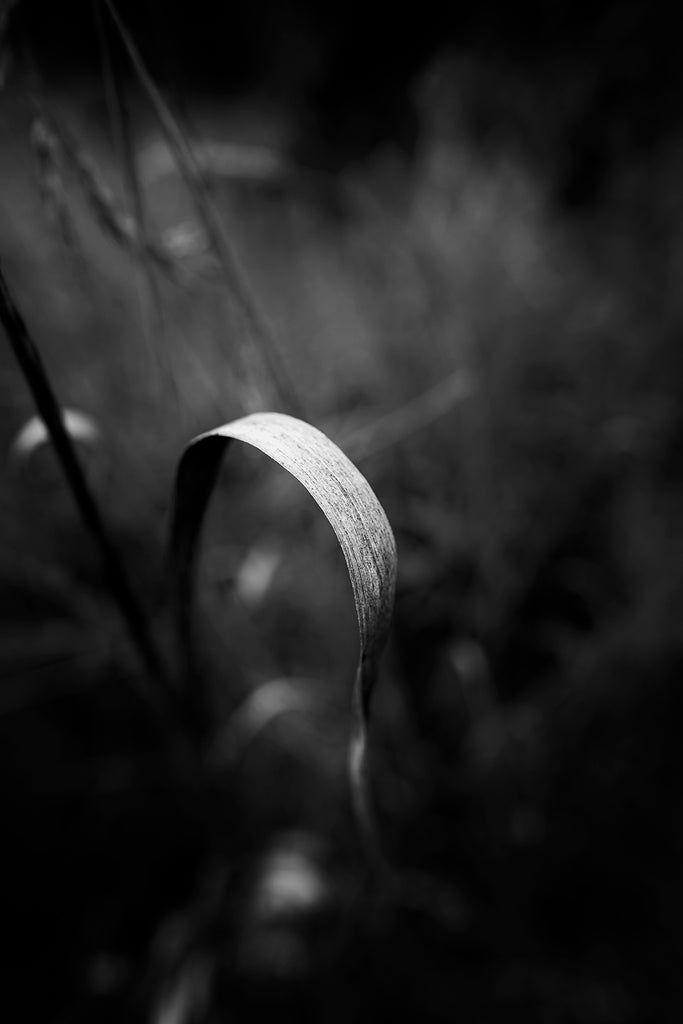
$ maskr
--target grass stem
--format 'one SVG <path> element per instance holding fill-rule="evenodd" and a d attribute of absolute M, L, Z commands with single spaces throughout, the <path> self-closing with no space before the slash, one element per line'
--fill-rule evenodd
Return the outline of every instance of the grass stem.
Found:
<path fill-rule="evenodd" d="M 107 574 L 112 594 L 145 670 L 149 683 L 142 694 L 157 718 L 167 723 L 173 707 L 173 696 L 170 690 L 166 670 L 150 631 L 146 615 L 139 604 L 126 572 L 120 555 L 113 541 L 77 456 L 72 440 L 65 426 L 62 411 L 51 384 L 40 354 L 13 299 L 1 267 L 0 268 L 0 322 L 4 328 L 11 348 L 51 439 L 56 454 L 85 526 L 99 549 Z"/>

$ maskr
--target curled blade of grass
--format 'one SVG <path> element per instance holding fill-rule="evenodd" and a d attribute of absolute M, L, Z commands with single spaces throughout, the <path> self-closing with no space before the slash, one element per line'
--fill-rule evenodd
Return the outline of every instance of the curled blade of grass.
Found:
<path fill-rule="evenodd" d="M 190 707 L 196 713 L 196 683 L 192 676 L 191 645 L 191 593 L 199 536 L 205 512 L 227 447 L 235 439 L 261 450 L 303 484 L 328 519 L 343 551 L 351 583 L 359 628 L 360 652 L 352 699 L 353 726 L 349 750 L 349 768 L 352 798 L 360 834 L 371 864 L 379 868 L 383 864 L 368 789 L 367 764 L 368 725 L 371 699 L 377 677 L 379 659 L 387 637 L 393 606 L 397 565 L 395 540 L 382 506 L 365 478 L 335 444 L 313 426 L 282 413 L 256 413 L 198 436 L 190 443 L 179 463 L 175 486 L 171 546 L 179 621 L 179 633 L 189 659 L 185 693 Z"/>

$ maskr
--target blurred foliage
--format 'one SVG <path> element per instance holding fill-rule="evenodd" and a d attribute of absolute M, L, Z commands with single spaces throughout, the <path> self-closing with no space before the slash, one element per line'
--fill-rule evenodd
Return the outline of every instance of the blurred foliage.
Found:
<path fill-rule="evenodd" d="M 681 830 L 675 804 L 681 780 L 681 383 L 682 153 L 666 77 L 671 37 L 660 5 L 525 5 L 516 13 L 495 3 L 492 36 L 468 29 L 466 54 L 432 62 L 414 95 L 418 127 L 411 159 L 389 142 L 320 185 L 304 174 L 274 188 L 215 173 L 211 192 L 314 422 L 339 441 L 361 437 L 353 454 L 384 504 L 397 536 L 400 566 L 395 621 L 372 727 L 373 782 L 388 854 L 416 880 L 408 899 L 363 893 L 344 776 L 347 707 L 356 653 L 353 608 L 341 556 L 303 491 L 262 460 L 237 451 L 213 501 L 204 536 L 200 589 L 202 676 L 215 705 L 216 741 L 199 787 L 178 773 L 135 690 L 138 673 L 104 580 L 46 449 L 2 470 L 0 728 L 12 986 L 25 1020 L 203 1022 L 226 1019 L 508 1021 L 608 1024 L 680 1020 Z M 175 462 L 188 438 L 244 411 L 236 370 L 240 321 L 201 245 L 187 249 L 179 281 L 159 274 L 160 314 L 133 260 L 93 217 L 87 194 L 63 171 L 58 216 L 44 205 L 29 137 L 31 107 L 20 71 L 3 93 L 0 114 L 0 255 L 63 403 L 92 417 L 100 439 L 84 453 L 88 471 L 158 636 L 170 647 L 164 580 L 168 507 Z M 287 112 L 250 95 L 185 103 L 195 133 L 225 143 L 272 145 L 292 139 Z M 136 104 L 132 124 L 153 231 L 202 235 L 177 174 L 149 169 L 162 142 Z M 119 196 L 125 191 L 98 94 L 54 77 L 47 100 Z M 420 428 L 380 445 L 379 421 L 457 371 L 472 385 Z M 7 353 L 0 358 L 0 444 L 5 452 L 34 411 Z M 597 166 L 601 185 L 580 215 L 567 209 L 573 186 Z M 525 16 L 554 31 L 558 47 L 535 49 L 522 30 Z"/>

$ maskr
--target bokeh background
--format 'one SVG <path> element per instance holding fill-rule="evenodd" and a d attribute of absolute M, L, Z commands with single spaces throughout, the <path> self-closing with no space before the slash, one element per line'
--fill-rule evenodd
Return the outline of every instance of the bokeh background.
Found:
<path fill-rule="evenodd" d="M 382 500 L 398 540 L 399 568 L 395 616 L 371 719 L 372 783 L 384 848 L 402 880 L 397 890 L 366 886 L 347 793 L 345 752 L 357 641 L 350 587 L 333 534 L 306 492 L 262 456 L 235 448 L 226 462 L 205 525 L 198 585 L 196 685 L 210 710 L 199 775 L 177 763 L 175 742 L 194 741 L 189 723 L 163 723 L 144 698 L 150 684 L 123 627 L 96 549 L 82 525 L 49 443 L 16 443 L 36 409 L 7 345 L 0 356 L 0 739 L 7 983 L 2 998 L 18 1019 L 69 1024 L 98 1020 L 182 1024 L 269 1019 L 634 1024 L 680 1020 L 683 899 L 681 861 L 682 455 L 683 76 L 675 9 L 659 1 L 380 4 L 122 2 L 117 8 L 195 157 L 239 268 L 278 352 L 273 373 L 217 260 L 149 97 L 103 4 L 17 0 L 0 8 L 0 263 L 62 403 L 88 419 L 74 439 L 150 627 L 168 660 L 175 656 L 166 553 L 175 465 L 193 435 L 258 408 L 293 409 L 327 432 L 356 461 Z M 130 243 L 143 205 L 147 254 Z"/>

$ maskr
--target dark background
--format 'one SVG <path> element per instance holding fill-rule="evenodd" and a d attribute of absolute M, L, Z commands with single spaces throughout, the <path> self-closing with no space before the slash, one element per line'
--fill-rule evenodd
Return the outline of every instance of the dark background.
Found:
<path fill-rule="evenodd" d="M 272 89 L 296 107 L 301 123 L 295 151 L 330 167 L 367 154 L 381 139 L 394 138 L 410 149 L 419 130 L 412 94 L 415 78 L 441 54 L 468 55 L 482 70 L 482 80 L 465 98 L 469 133 L 479 144 L 520 146 L 554 176 L 558 197 L 572 206 L 598 201 L 616 165 L 680 132 L 683 77 L 679 55 L 680 33 L 677 10 L 662 0 L 619 2 L 432 3 L 399 6 L 379 3 L 308 3 L 198 4 L 154 3 L 121 3 L 118 9 L 159 81 L 177 96 L 183 93 L 230 96 L 256 90 Z M 72 1 L 56 4 L 28 0 L 20 4 L 13 22 L 24 27 L 40 64 L 61 78 L 98 72 L 94 4 Z"/>
<path fill-rule="evenodd" d="M 359 887 L 363 876 L 343 777 L 355 636 L 343 567 L 306 498 L 246 457 L 224 475 L 205 540 L 200 673 L 228 759 L 190 779 L 177 766 L 139 695 L 140 671 L 121 628 L 97 555 L 89 546 L 50 458 L 4 472 L 0 593 L 3 633 L 0 721 L 6 927 L 12 945 L 6 998 L 18 1019 L 65 1023 L 128 1020 L 162 1024 L 264 1019 L 634 1024 L 680 1020 L 683 893 L 681 870 L 682 477 L 683 66 L 676 8 L 661 2 L 471 4 L 131 3 L 118 7 L 150 69 L 192 137 L 264 138 L 295 167 L 294 181 L 272 191 L 211 177 L 212 192 L 267 314 L 279 325 L 288 369 L 306 395 L 309 417 L 337 439 L 392 412 L 461 367 L 475 382 L 474 395 L 374 454 L 359 448 L 361 467 L 381 498 L 397 536 L 400 564 L 395 619 L 371 728 L 374 790 L 386 852 L 413 880 L 401 897 Z M 18 1 L 3 45 L 12 62 L 2 93 L 0 258 L 63 401 L 93 415 L 104 438 L 82 456 L 154 628 L 173 651 L 164 573 L 170 487 L 176 461 L 190 436 L 246 411 L 234 363 L 241 335 L 200 258 L 189 285 L 160 285 L 166 317 L 141 324 L 135 265 L 98 224 L 93 204 L 64 173 L 51 183 L 28 138 L 35 98 L 62 117 L 120 198 L 125 192 L 102 86 L 102 48 L 91 3 Z M 35 410 L 7 353 L 0 383 L 3 451 Z M 181 181 L 169 174 L 148 187 L 159 232 L 191 217 Z M 106 34 L 124 76 L 140 151 L 156 142 L 144 97 L 113 33 Z M 274 550 L 279 568 L 254 606 L 241 589 L 248 554 L 265 564 Z M 250 724 L 243 705 L 284 677 L 285 711 Z M 67 219 L 53 217 L 59 190 L 71 197 Z"/>

